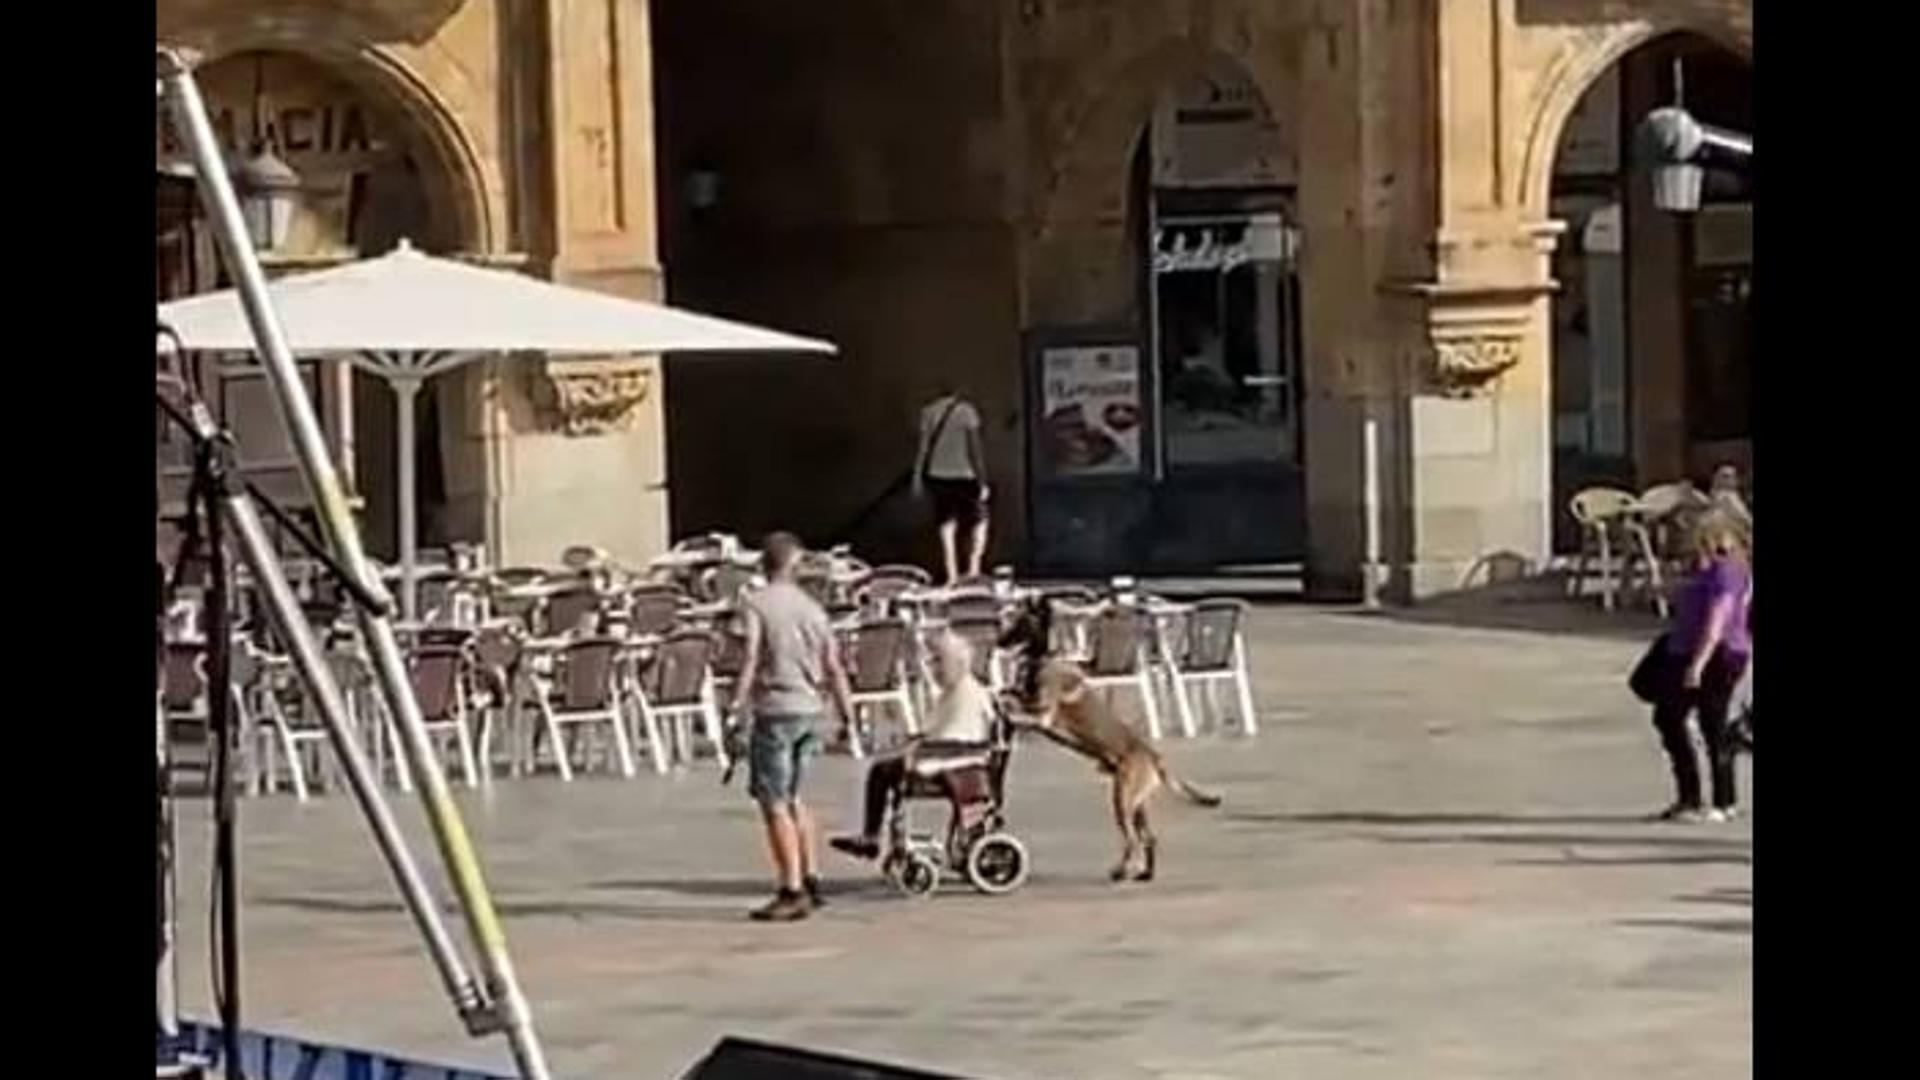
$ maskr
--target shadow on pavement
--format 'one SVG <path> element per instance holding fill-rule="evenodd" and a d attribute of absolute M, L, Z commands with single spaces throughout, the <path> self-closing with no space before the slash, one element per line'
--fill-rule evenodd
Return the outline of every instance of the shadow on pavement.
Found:
<path fill-rule="evenodd" d="M 501 900 L 495 906 L 503 917 L 561 917 L 578 919 L 603 918 L 643 921 L 739 922 L 744 916 L 744 911 L 713 906 L 588 903 L 565 901 L 523 901 Z M 400 915 L 405 911 L 399 901 L 308 897 L 266 897 L 252 902 L 260 905 L 325 914 L 348 915 Z M 764 883 L 758 896 L 769 892 Z"/>
<path fill-rule="evenodd" d="M 1422 827 L 1435 826 L 1597 826 L 1646 824 L 1646 816 L 1638 814 L 1509 815 L 1489 813 L 1360 811 L 1346 812 L 1276 813 L 1229 813 L 1227 820 L 1252 823 Z"/>
<path fill-rule="evenodd" d="M 1678 902 L 1697 904 L 1713 904 L 1749 908 L 1753 907 L 1753 892 L 1751 888 L 1726 887 L 1711 889 L 1703 893 L 1685 894 L 1675 897 Z"/>
<path fill-rule="evenodd" d="M 1651 833 L 1645 835 L 1550 833 L 1518 833 L 1496 832 L 1425 835 L 1383 834 L 1372 837 L 1382 843 L 1420 845 L 1448 844 L 1463 845 L 1629 848 L 1686 849 L 1716 849 L 1728 852 L 1748 853 L 1750 845 L 1735 837 L 1696 835 L 1660 835 Z"/>
<path fill-rule="evenodd" d="M 1738 935 L 1751 936 L 1753 932 L 1752 919 L 1709 919 L 1697 920 L 1674 918 L 1643 918 L 1619 920 L 1618 925 L 1637 928 L 1660 929 L 1682 929 L 1724 935 Z"/>
<path fill-rule="evenodd" d="M 1558 859 L 1522 859 L 1508 862 L 1503 865 L 1535 867 L 1618 867 L 1641 866 L 1704 866 L 1709 865 L 1752 866 L 1751 855 L 1726 852 L 1687 852 L 1638 856 L 1614 856 L 1588 857 L 1568 852 Z"/>
<path fill-rule="evenodd" d="M 610 880 L 589 884 L 589 889 L 605 891 L 660 892 L 692 897 L 710 897 L 748 900 L 767 898 L 773 886 L 767 877 L 747 878 L 679 878 Z M 857 878 L 850 875 L 828 876 L 823 887 L 825 900 L 830 901 L 842 897 L 894 895 L 896 891 L 877 875 L 865 874 Z"/>
<path fill-rule="evenodd" d="M 1558 858 L 1531 858 L 1508 861 L 1502 865 L 1534 867 L 1700 865 L 1752 866 L 1750 843 L 1734 837 L 1691 835 L 1601 835 L 1562 833 L 1452 833 L 1436 835 L 1374 834 L 1370 838 L 1380 843 L 1394 845 L 1456 845 L 1558 849 Z M 1626 853 L 1589 855 L 1580 850 L 1599 848 Z"/>
<path fill-rule="evenodd" d="M 1406 624 L 1641 641 L 1650 640 L 1660 632 L 1663 623 L 1651 612 L 1628 611 L 1605 612 L 1597 607 L 1573 601 L 1524 601 L 1504 602 L 1476 597 L 1440 597 L 1408 608 L 1390 608 L 1378 612 L 1350 611 L 1350 617 L 1379 619 Z"/>

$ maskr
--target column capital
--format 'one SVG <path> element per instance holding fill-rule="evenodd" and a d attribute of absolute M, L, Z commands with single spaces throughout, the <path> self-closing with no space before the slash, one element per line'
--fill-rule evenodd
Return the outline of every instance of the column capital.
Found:
<path fill-rule="evenodd" d="M 652 391 L 654 375 L 653 366 L 643 359 L 628 357 L 601 358 L 551 358 L 541 361 L 542 410 L 556 428 L 571 436 L 599 435 L 627 430 L 632 424 L 635 412 Z"/>
<path fill-rule="evenodd" d="M 1389 281 L 1384 291 L 1416 301 L 1422 306 L 1426 360 L 1422 373 L 1429 391 L 1445 397 L 1473 397 L 1487 392 L 1500 377 L 1520 363 L 1535 304 L 1559 288 L 1551 277 L 1532 280 Z"/>

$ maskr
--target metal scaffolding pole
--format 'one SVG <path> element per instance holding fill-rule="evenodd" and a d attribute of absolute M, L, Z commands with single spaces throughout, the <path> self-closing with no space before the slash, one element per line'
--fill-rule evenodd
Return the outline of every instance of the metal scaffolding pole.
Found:
<path fill-rule="evenodd" d="M 359 628 L 453 890 L 465 920 L 485 986 L 460 985 L 458 959 L 445 935 L 432 933 L 438 915 L 407 882 L 405 849 L 389 850 L 390 839 L 376 820 L 375 832 L 454 995 L 456 1007 L 472 1035 L 505 1032 L 521 1075 L 528 1080 L 546 1080 L 550 1076 L 526 1001 L 517 982 L 499 919 L 475 852 L 431 744 L 391 623 L 392 601 L 366 557 L 341 484 L 281 326 L 268 296 L 265 276 L 251 243 L 187 54 L 163 46 L 156 49 L 159 91 L 191 156 L 209 221 L 240 295 L 257 344 L 257 355 L 314 507 L 323 537 L 352 591 L 375 602 L 356 606 Z M 244 548 L 257 539 L 245 520 L 251 505 L 234 497 Z M 378 788 L 357 792 L 371 817 L 380 803 Z"/>

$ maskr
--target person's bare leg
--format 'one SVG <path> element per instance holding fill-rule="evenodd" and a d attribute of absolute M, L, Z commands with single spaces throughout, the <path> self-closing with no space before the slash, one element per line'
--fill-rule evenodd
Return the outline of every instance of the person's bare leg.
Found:
<path fill-rule="evenodd" d="M 797 865 L 801 880 L 818 877 L 817 845 L 818 835 L 814 819 L 803 801 L 796 799 L 791 804 L 791 816 L 795 834 Z"/>
<path fill-rule="evenodd" d="M 989 518 L 983 513 L 971 530 L 969 555 L 968 559 L 969 576 L 977 578 L 982 576 L 984 559 L 989 530 Z"/>
<path fill-rule="evenodd" d="M 949 520 L 941 523 L 938 530 L 943 552 L 947 584 L 951 584 L 958 579 L 959 561 L 957 549 L 958 535 L 958 521 Z"/>
<path fill-rule="evenodd" d="M 770 853 L 774 865 L 778 888 L 797 892 L 801 888 L 800 858 L 794 819 L 787 804 L 762 805 Z"/>

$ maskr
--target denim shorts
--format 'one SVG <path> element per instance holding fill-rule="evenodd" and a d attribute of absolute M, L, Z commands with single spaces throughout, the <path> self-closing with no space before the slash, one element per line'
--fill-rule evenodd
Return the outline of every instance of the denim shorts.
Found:
<path fill-rule="evenodd" d="M 769 715 L 755 716 L 749 743 L 749 795 L 763 805 L 790 802 L 797 799 L 807 760 L 819 752 L 822 743 L 817 732 L 819 717 L 811 714 L 790 715 Z"/>

